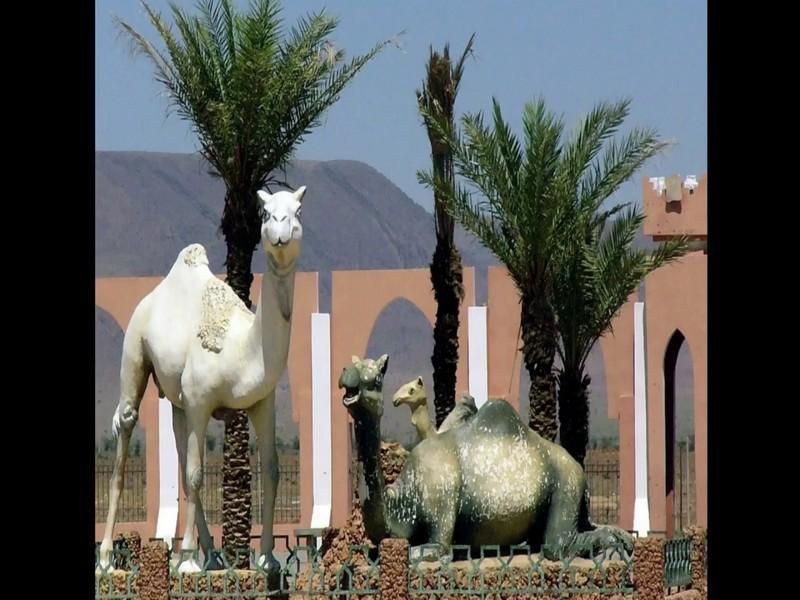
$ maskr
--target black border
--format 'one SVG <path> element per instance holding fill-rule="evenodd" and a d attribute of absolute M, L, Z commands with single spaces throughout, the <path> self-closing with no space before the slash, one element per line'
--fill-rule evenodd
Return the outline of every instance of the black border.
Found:
<path fill-rule="evenodd" d="M 56 594 L 85 598 L 94 597 L 94 471 L 93 467 L 94 293 L 94 2 L 72 2 L 19 8 L 20 13 L 5 16 L 8 31 L 18 34 L 13 52 L 7 48 L 6 62 L 19 70 L 6 78 L 4 99 L 20 103 L 11 110 L 7 104 L 5 125 L 22 134 L 10 147 L 12 162 L 7 164 L 6 177 L 21 185 L 7 196 L 5 204 L 5 238 L 13 240 L 6 250 L 6 264 L 18 270 L 6 279 L 6 290 L 23 291 L 21 300 L 7 294 L 6 317 L 10 322 L 9 344 L 4 350 L 6 380 L 17 388 L 6 395 L 6 432 L 16 438 L 12 450 L 7 450 L 5 465 L 15 472 L 6 479 L 8 516 L 5 543 L 15 569 L 28 573 L 22 589 L 45 596 Z"/>
<path fill-rule="evenodd" d="M 51 20 L 27 25 L 37 30 L 25 42 L 40 54 L 21 67 L 12 93 L 28 112 L 23 121 L 23 136 L 12 149 L 20 170 L 6 173 L 22 185 L 5 204 L 8 238 L 17 238 L 6 255 L 10 266 L 19 270 L 6 285 L 27 281 L 23 289 L 34 315 L 45 315 L 41 335 L 27 336 L 30 318 L 12 301 L 10 318 L 19 315 L 12 334 L 19 344 L 6 371 L 8 381 L 21 387 L 5 399 L 8 429 L 19 432 L 18 451 L 7 456 L 19 482 L 10 504 L 32 511 L 25 517 L 10 521 L 21 530 L 9 536 L 31 546 L 13 555 L 20 565 L 46 572 L 51 564 L 65 574 L 70 595 L 88 598 L 94 588 L 93 429 L 94 329 L 94 5 L 78 2 L 46 7 Z M 763 188 L 758 197 L 773 200 L 777 207 L 763 206 L 760 223 L 758 200 L 739 187 L 748 176 L 789 180 L 793 171 L 776 172 L 776 165 L 756 165 L 757 160 L 772 161 L 778 151 L 750 138 L 742 131 L 781 126 L 781 121 L 755 99 L 771 102 L 770 87 L 747 78 L 755 72 L 744 66 L 760 59 L 750 53 L 761 43 L 752 25 L 753 10 L 741 10 L 742 22 L 732 25 L 732 14 L 720 15 L 721 3 L 709 2 L 708 31 L 709 181 L 709 271 L 708 290 L 709 598 L 725 598 L 727 590 L 763 589 L 765 575 L 752 560 L 778 561 L 773 552 L 759 553 L 790 531 L 791 501 L 776 503 L 774 491 L 789 492 L 766 473 L 773 450 L 761 449 L 760 442 L 769 435 L 766 419 L 781 410 L 768 403 L 792 403 L 795 389 L 790 376 L 783 396 L 768 398 L 762 380 L 781 375 L 768 365 L 772 354 L 765 340 L 746 339 L 759 325 L 752 316 L 771 312 L 757 304 L 775 298 L 764 272 L 754 277 L 749 262 L 766 260 L 771 253 L 780 252 L 773 235 L 761 245 L 758 238 L 774 231 L 785 191 L 769 195 Z M 771 512 L 754 508 L 752 502 L 761 495 L 775 504 Z M 47 215 L 58 215 L 58 228 L 42 233 L 42 224 Z M 42 468 L 43 451 L 56 456 L 55 467 Z M 29 210 L 26 216 L 8 214 L 20 208 Z M 751 454 L 757 471 L 745 464 Z M 32 356 L 46 357 L 33 365 Z"/>
<path fill-rule="evenodd" d="M 795 278 L 796 267 L 777 265 L 783 257 L 793 257 L 797 250 L 787 248 L 796 237 L 796 231 L 782 231 L 783 226 L 796 228 L 796 221 L 790 217 L 786 201 L 795 195 L 793 179 L 797 166 L 776 165 L 783 158 L 796 162 L 795 148 L 781 149 L 769 135 L 786 136 L 797 106 L 781 107 L 779 97 L 794 101 L 794 94 L 785 94 L 793 84 L 796 60 L 782 66 L 779 59 L 790 54 L 778 45 L 796 40 L 796 32 L 782 32 L 779 28 L 795 24 L 767 5 L 735 6 L 731 3 L 708 2 L 708 64 L 709 180 L 708 337 L 708 589 L 709 599 L 753 595 L 766 598 L 791 589 L 791 567 L 783 561 L 792 561 L 797 549 L 781 550 L 793 536 L 796 493 L 790 490 L 796 478 L 795 451 L 782 452 L 773 444 L 797 439 L 796 431 L 781 436 L 780 427 L 796 427 L 796 421 L 786 418 L 796 395 L 793 375 L 797 364 L 781 369 L 782 358 L 794 359 L 793 344 L 797 334 L 789 332 L 793 292 L 787 282 Z M 775 571 L 777 577 L 768 576 L 765 564 L 786 564 Z M 788 297 L 790 310 L 785 310 L 780 301 Z M 780 344 L 767 337 L 775 334 L 783 339 Z M 780 389 L 772 391 L 768 386 L 777 383 Z"/>

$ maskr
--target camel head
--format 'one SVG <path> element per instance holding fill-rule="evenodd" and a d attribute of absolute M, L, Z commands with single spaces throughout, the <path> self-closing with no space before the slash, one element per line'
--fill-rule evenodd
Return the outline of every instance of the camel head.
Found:
<path fill-rule="evenodd" d="M 377 420 L 382 416 L 383 408 L 383 381 L 388 365 L 388 355 L 383 354 L 378 360 L 366 359 L 362 360 L 355 356 L 352 357 L 352 364 L 344 369 L 339 379 L 338 387 L 345 390 L 343 404 L 354 418 L 368 416 Z"/>
<path fill-rule="evenodd" d="M 413 411 L 416 407 L 427 404 L 427 396 L 425 387 L 422 378 L 419 377 L 400 387 L 394 395 L 392 401 L 394 406 L 397 407 L 401 404 L 407 404 Z"/>
<path fill-rule="evenodd" d="M 272 194 L 260 189 L 257 193 L 260 204 L 260 212 L 262 217 L 261 234 L 262 243 L 265 251 L 279 269 L 289 268 L 294 264 L 300 252 L 303 230 L 301 220 L 301 211 L 302 201 L 307 187 L 302 186 L 294 192 L 282 190 Z"/>

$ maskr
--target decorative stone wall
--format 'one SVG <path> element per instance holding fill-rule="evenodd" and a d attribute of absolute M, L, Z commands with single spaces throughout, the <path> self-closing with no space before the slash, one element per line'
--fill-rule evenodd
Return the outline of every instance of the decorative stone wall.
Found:
<path fill-rule="evenodd" d="M 139 584 L 139 600 L 168 600 L 170 578 L 169 569 L 169 560 L 170 554 L 167 545 L 163 542 L 154 542 L 146 545 L 141 549 Z"/>
<path fill-rule="evenodd" d="M 380 567 L 380 600 L 408 600 L 408 561 L 409 545 L 406 539 L 383 539 L 379 545 Z"/>
<path fill-rule="evenodd" d="M 633 570 L 633 581 L 637 600 L 662 600 L 664 596 L 664 566 L 665 560 L 664 539 L 657 537 L 648 537 L 635 539 Z"/>

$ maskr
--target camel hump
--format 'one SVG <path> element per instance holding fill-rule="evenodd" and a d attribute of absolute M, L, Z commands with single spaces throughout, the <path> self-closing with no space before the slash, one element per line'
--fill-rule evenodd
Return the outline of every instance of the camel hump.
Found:
<path fill-rule="evenodd" d="M 200 325 L 197 334 L 203 348 L 212 352 L 218 353 L 222 351 L 224 340 L 229 330 L 232 313 L 236 308 L 249 313 L 245 304 L 232 289 L 229 285 L 215 277 L 211 277 L 206 283 L 201 298 Z"/>
<path fill-rule="evenodd" d="M 518 436 L 522 435 L 528 431 L 527 427 L 521 420 L 516 410 L 506 401 L 502 399 L 489 399 L 478 411 L 475 416 L 471 421 L 472 426 L 478 428 L 484 427 L 491 431 L 494 435 L 503 435 Z"/>
<path fill-rule="evenodd" d="M 209 264 L 207 253 L 203 245 L 197 243 L 193 243 L 181 250 L 178 256 L 177 263 L 182 263 L 190 267 L 194 267 L 203 265 L 208 266 Z"/>

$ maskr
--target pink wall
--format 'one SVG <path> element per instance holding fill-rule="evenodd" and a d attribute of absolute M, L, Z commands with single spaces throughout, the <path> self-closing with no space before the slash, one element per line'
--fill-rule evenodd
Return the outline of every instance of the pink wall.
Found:
<path fill-rule="evenodd" d="M 646 340 L 648 383 L 649 486 L 652 530 L 667 530 L 668 499 L 665 493 L 665 436 L 663 362 L 665 348 L 673 332 L 680 329 L 690 347 L 693 362 L 698 524 L 707 525 L 707 377 L 707 255 L 696 251 L 675 264 L 651 274 L 646 281 Z M 351 354 L 364 355 L 370 334 L 384 307 L 400 297 L 414 303 L 433 325 L 436 308 L 427 269 L 342 271 L 332 273 L 331 339 L 333 474 L 333 526 L 342 525 L 351 511 L 349 417 L 342 405 L 337 383 L 341 368 L 350 362 Z M 317 273 L 299 273 L 296 284 L 289 366 L 293 417 L 299 425 L 301 454 L 301 523 L 276 525 L 276 533 L 291 533 L 295 527 L 308 527 L 312 507 L 311 429 L 310 314 L 318 309 Z M 631 529 L 633 516 L 633 296 L 622 309 L 611 333 L 600 341 L 606 376 L 609 418 L 619 420 L 620 446 L 620 525 Z M 504 398 L 519 407 L 519 374 L 521 362 L 519 332 L 519 303 L 516 289 L 503 267 L 488 268 L 488 334 L 489 396 Z M 657 197 L 644 178 L 645 233 L 662 239 L 682 230 L 705 239 L 707 175 L 692 195 L 685 194 L 680 212 Z M 143 400 L 140 421 L 147 438 L 147 522 L 118 525 L 117 531 L 138 529 L 143 536 L 153 536 L 158 505 L 158 429 L 155 391 L 151 383 Z M 102 278 L 96 280 L 96 305 L 108 312 L 124 330 L 136 305 L 162 278 Z M 464 273 L 465 300 L 462 306 L 457 390 L 467 389 L 467 307 L 474 304 L 474 268 L 465 268 Z M 251 296 L 257 301 L 261 281 L 256 275 Z M 102 535 L 102 524 L 96 524 L 96 539 Z"/>

